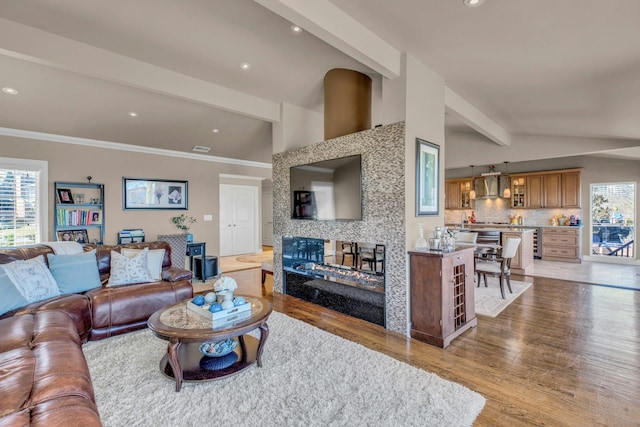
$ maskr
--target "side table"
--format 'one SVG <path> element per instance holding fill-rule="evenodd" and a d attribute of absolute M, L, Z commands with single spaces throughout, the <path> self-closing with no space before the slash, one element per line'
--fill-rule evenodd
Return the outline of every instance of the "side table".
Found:
<path fill-rule="evenodd" d="M 190 270 L 194 273 L 194 256 L 202 256 L 201 271 L 201 276 L 203 284 L 206 280 L 205 269 L 206 249 L 206 242 L 188 242 L 186 255 L 189 256 L 189 262 Z"/>

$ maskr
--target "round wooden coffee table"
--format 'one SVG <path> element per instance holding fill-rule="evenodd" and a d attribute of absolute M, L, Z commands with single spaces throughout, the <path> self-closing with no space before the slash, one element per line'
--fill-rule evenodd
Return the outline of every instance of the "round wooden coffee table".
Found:
<path fill-rule="evenodd" d="M 148 326 L 157 337 L 169 341 L 167 353 L 160 362 L 161 373 L 176 380 L 176 392 L 180 391 L 183 381 L 207 381 L 230 376 L 250 367 L 257 362 L 258 366 L 262 366 L 261 356 L 269 333 L 267 320 L 272 311 L 271 303 L 263 298 L 243 296 L 251 307 L 251 311 L 214 322 L 187 308 L 187 300 L 156 311 L 148 320 Z M 234 337 L 238 339 L 240 345 L 234 351 L 238 357 L 231 365 L 217 369 L 209 367 L 212 358 L 201 353 L 199 348 L 202 343 L 212 341 L 219 341 Z M 257 329 L 261 332 L 259 340 L 246 334 Z"/>

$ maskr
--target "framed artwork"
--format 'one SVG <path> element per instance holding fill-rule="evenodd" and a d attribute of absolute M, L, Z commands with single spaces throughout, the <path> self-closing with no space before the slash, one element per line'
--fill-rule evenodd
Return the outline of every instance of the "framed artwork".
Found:
<path fill-rule="evenodd" d="M 74 231 L 57 231 L 57 241 L 75 241 Z"/>
<path fill-rule="evenodd" d="M 64 204 L 74 204 L 74 199 L 73 197 L 70 189 L 64 189 L 58 188 L 57 190 L 59 203 Z"/>
<path fill-rule="evenodd" d="M 86 229 L 81 229 L 83 230 L 77 230 L 73 232 L 74 234 L 74 240 L 79 243 L 84 244 L 89 243 L 89 241 L 88 234 Z"/>
<path fill-rule="evenodd" d="M 188 210 L 188 181 L 174 181 L 158 179 L 132 178 L 123 177 L 123 210 Z"/>
<path fill-rule="evenodd" d="M 416 216 L 439 215 L 439 146 L 435 144 L 416 138 Z"/>

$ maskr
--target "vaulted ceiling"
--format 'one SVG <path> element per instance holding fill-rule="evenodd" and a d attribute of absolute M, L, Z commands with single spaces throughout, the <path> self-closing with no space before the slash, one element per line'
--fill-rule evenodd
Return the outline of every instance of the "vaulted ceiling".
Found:
<path fill-rule="evenodd" d="M 0 94 L 0 127 L 190 152 L 194 144 L 212 147 L 210 155 L 270 163 L 271 155 L 271 123 L 279 119 L 279 104 L 285 102 L 322 112 L 322 79 L 327 70 L 338 67 L 358 70 L 371 76 L 378 87 L 382 84 L 381 70 L 344 47 L 350 24 L 366 28 L 389 45 L 382 47 L 411 54 L 444 78 L 450 88 L 510 134 L 572 136 L 609 139 L 640 144 L 640 42 L 640 2 L 633 0 L 538 0 L 532 1 L 486 0 L 482 6 L 468 9 L 461 0 L 382 0 L 168 0 L 3 0 L 0 4 L 0 87 L 16 88 L 18 95 Z M 290 22 L 280 10 L 301 8 L 311 10 L 302 22 Z M 450 116 L 446 121 L 451 131 L 472 131 L 463 123 Z M 331 29 L 320 18 L 333 10 L 336 22 Z M 289 29 L 294 23 L 306 30 L 296 34 Z M 252 67 L 244 72 L 239 66 L 246 61 Z"/>

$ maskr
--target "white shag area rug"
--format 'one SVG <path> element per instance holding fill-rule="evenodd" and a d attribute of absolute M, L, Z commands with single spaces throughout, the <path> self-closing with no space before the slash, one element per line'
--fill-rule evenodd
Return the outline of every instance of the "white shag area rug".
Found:
<path fill-rule="evenodd" d="M 505 299 L 502 299 L 499 282 L 499 278 L 487 276 L 488 287 L 484 287 L 484 279 L 481 279 L 481 285 L 474 289 L 475 295 L 475 313 L 491 317 L 495 317 L 501 312 L 528 288 L 533 284 L 531 283 L 511 280 L 511 286 L 513 293 L 510 293 L 505 280 L 504 286 L 505 292 Z"/>
<path fill-rule="evenodd" d="M 263 355 L 263 367 L 254 366 L 234 376 L 203 383 L 184 383 L 181 392 L 175 393 L 175 382 L 159 372 L 159 361 L 166 351 L 167 343 L 146 330 L 85 344 L 83 348 L 90 369 L 101 419 L 105 427 L 124 426 L 189 426 L 212 425 L 273 426 L 471 426 L 485 404 L 485 399 L 479 394 L 454 383 L 277 312 L 273 312 L 268 322 L 270 331 Z"/>

